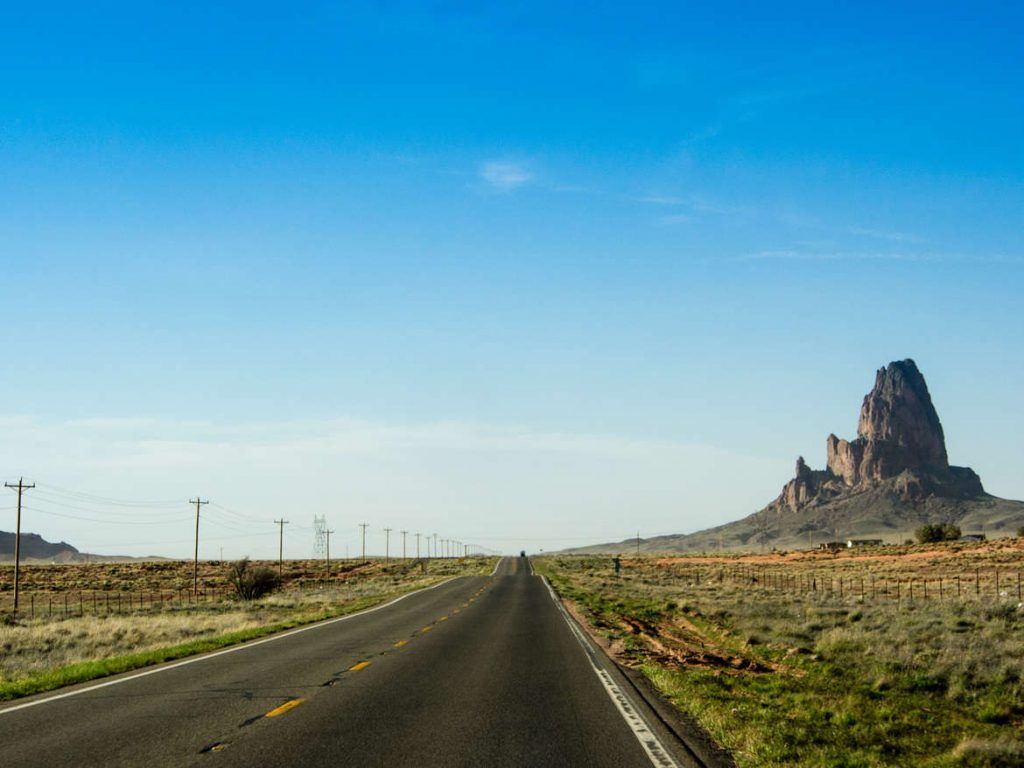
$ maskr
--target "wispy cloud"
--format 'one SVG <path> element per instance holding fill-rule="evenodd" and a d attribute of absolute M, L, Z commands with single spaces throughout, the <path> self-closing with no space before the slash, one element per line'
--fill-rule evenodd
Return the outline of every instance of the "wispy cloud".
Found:
<path fill-rule="evenodd" d="M 635 202 L 668 208 L 686 209 L 686 213 L 677 214 L 676 220 L 688 220 L 694 214 L 709 214 L 713 215 L 750 217 L 759 214 L 758 208 L 748 205 L 724 204 L 696 195 L 683 196 L 669 194 L 653 193 L 637 196 L 631 196 L 629 199 Z"/>
<path fill-rule="evenodd" d="M 658 219 L 659 222 L 663 224 L 672 224 L 683 223 L 692 221 L 692 216 L 685 213 L 676 213 L 663 216 Z"/>
<path fill-rule="evenodd" d="M 951 262 L 985 264 L 1024 264 L 1024 257 L 1007 254 L 968 254 L 962 253 L 858 251 L 778 249 L 753 252 L 736 257 L 738 261 L 779 260 L 834 262 L 851 261 L 882 261 L 947 263 Z"/>
<path fill-rule="evenodd" d="M 689 202 L 686 198 L 670 195 L 650 194 L 631 198 L 637 202 L 662 206 L 686 206 Z"/>
<path fill-rule="evenodd" d="M 918 254 L 879 252 L 810 251 L 804 251 L 788 249 L 765 250 L 742 255 L 738 260 L 750 261 L 759 260 L 831 261 L 918 261 L 935 260 L 937 256 L 930 254 Z"/>
<path fill-rule="evenodd" d="M 914 234 L 896 231 L 889 231 L 855 226 L 847 227 L 847 230 L 850 234 L 895 242 L 914 243 L 924 243 L 925 239 Z"/>
<path fill-rule="evenodd" d="M 534 177 L 533 173 L 523 165 L 515 162 L 499 160 L 492 160 L 481 163 L 478 170 L 478 177 L 491 188 L 501 191 L 509 191 L 523 186 L 531 182 Z"/>

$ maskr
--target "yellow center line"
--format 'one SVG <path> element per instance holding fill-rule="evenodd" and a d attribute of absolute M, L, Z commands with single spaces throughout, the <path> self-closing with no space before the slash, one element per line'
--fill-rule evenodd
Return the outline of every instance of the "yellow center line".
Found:
<path fill-rule="evenodd" d="M 428 627 L 424 627 L 421 631 L 421 633 L 425 633 L 431 631 L 432 627 L 433 626 L 426 626 Z"/>
<path fill-rule="evenodd" d="M 443 616 L 438 619 L 438 621 L 444 621 L 448 619 L 448 616 Z"/>
<path fill-rule="evenodd" d="M 395 648 L 400 648 L 408 643 L 408 640 L 400 640 L 393 644 Z"/>
<path fill-rule="evenodd" d="M 362 661 L 350 667 L 348 671 L 359 671 L 366 668 L 366 667 L 370 666 L 371 662 L 369 661 Z"/>
<path fill-rule="evenodd" d="M 266 713 L 265 717 L 271 718 L 276 717 L 289 711 L 300 705 L 304 700 L 301 698 L 297 698 L 289 701 Z"/>

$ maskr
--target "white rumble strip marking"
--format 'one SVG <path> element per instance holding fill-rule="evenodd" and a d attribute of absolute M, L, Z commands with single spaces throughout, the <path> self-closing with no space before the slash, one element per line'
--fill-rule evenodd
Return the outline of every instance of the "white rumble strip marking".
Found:
<path fill-rule="evenodd" d="M 652 730 L 627 694 L 617 685 L 608 672 L 597 663 L 594 650 L 587 639 L 562 605 L 546 577 L 542 577 L 551 597 L 575 637 L 583 649 L 592 668 L 621 715 L 640 743 L 653 765 L 663 768 L 681 768 L 678 762 L 673 758 Z"/>

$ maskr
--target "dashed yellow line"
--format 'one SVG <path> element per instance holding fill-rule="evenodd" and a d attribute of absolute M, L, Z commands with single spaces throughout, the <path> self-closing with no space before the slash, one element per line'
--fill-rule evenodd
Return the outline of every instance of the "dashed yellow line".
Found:
<path fill-rule="evenodd" d="M 270 718 L 279 716 L 297 707 L 303 702 L 303 698 L 298 698 L 289 701 L 266 713 L 265 717 Z"/>
<path fill-rule="evenodd" d="M 394 646 L 396 648 L 400 648 L 408 643 L 408 640 L 400 640 L 396 642 L 395 641 Z"/>
<path fill-rule="evenodd" d="M 371 661 L 361 661 L 351 667 L 347 670 L 352 672 L 359 671 L 371 665 Z"/>
<path fill-rule="evenodd" d="M 438 619 L 439 623 L 441 621 L 446 621 L 448 618 L 448 616 L 443 616 Z"/>
<path fill-rule="evenodd" d="M 433 627 L 431 626 L 425 626 L 421 631 L 421 633 L 425 633 L 431 631 Z"/>

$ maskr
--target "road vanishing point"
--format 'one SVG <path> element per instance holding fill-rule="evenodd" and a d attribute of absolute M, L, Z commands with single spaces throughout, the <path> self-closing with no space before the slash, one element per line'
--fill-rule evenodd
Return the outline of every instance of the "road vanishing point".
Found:
<path fill-rule="evenodd" d="M 563 608 L 545 581 L 533 573 L 528 558 L 503 558 L 490 576 L 458 577 L 357 614 L 320 622 L 238 646 L 25 699 L 0 707 L 0 754 L 9 766 L 234 766 L 248 768 L 278 766 L 493 766 L 638 768 L 702 765 L 640 692 L 590 640 Z"/>

